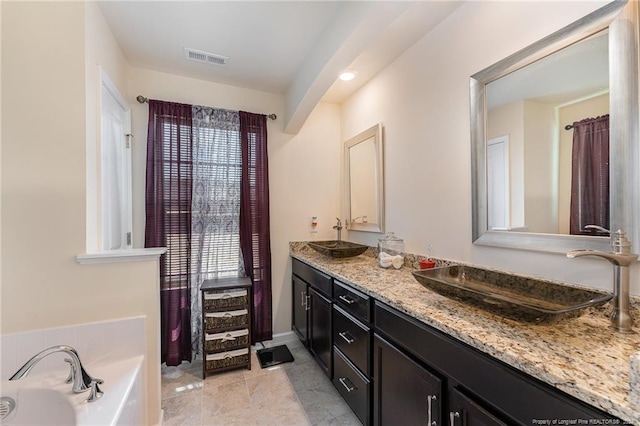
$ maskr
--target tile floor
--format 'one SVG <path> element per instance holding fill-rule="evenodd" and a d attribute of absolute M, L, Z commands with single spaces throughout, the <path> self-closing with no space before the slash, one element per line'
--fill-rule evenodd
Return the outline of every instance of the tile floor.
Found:
<path fill-rule="evenodd" d="M 252 353 L 252 370 L 239 370 L 208 376 L 206 380 L 202 380 L 202 362 L 184 363 L 178 367 L 162 367 L 162 407 L 164 411 L 164 425 L 337 425 L 360 425 L 360 422 L 304 347 L 298 341 L 287 344 L 296 361 L 262 370 L 256 355 Z"/>

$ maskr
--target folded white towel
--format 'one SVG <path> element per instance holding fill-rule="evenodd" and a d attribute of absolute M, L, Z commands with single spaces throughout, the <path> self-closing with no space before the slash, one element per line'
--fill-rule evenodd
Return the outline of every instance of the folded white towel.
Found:
<path fill-rule="evenodd" d="M 392 259 L 390 258 L 380 258 L 379 263 L 381 267 L 386 268 L 390 267 L 392 264 Z"/>
<path fill-rule="evenodd" d="M 403 266 L 404 260 L 402 256 L 400 255 L 396 255 L 398 256 L 394 256 L 392 260 L 392 263 L 395 269 L 399 269 Z"/>

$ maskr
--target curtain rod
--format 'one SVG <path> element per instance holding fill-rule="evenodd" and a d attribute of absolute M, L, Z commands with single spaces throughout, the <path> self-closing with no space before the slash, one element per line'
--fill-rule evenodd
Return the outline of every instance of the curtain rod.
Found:
<path fill-rule="evenodd" d="M 136 96 L 136 100 L 140 103 L 148 103 L 149 99 L 141 95 Z M 275 120 L 277 119 L 277 115 L 274 113 L 266 115 L 268 119 Z"/>
<path fill-rule="evenodd" d="M 566 130 L 571 130 L 574 126 L 570 124 L 567 125 L 563 128 Z"/>

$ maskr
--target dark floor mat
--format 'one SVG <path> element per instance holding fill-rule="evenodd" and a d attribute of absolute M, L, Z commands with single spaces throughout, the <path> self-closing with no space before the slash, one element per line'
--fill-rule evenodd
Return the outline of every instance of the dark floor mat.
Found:
<path fill-rule="evenodd" d="M 281 346 L 270 347 L 258 350 L 257 351 L 257 355 L 262 369 L 283 363 L 290 362 L 294 362 L 294 358 L 289 350 L 286 345 L 279 345 Z"/>

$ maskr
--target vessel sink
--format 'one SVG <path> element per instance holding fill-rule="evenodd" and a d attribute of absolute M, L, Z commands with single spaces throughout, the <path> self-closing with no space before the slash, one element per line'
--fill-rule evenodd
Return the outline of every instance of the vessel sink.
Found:
<path fill-rule="evenodd" d="M 311 248 L 320 253 L 327 256 L 337 258 L 345 258 L 358 256 L 363 253 L 369 248 L 368 246 L 346 241 L 329 240 L 325 241 L 308 242 L 308 244 Z"/>
<path fill-rule="evenodd" d="M 612 299 L 613 295 L 560 284 L 462 265 L 453 265 L 447 267 L 423 270 L 412 272 L 415 279 L 425 287 L 444 296 L 461 301 L 502 316 L 527 323 L 550 324 L 563 320 L 580 316 L 588 307 L 600 305 Z"/>

